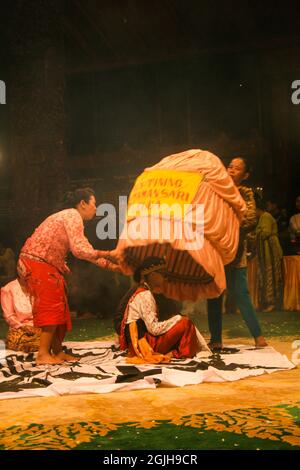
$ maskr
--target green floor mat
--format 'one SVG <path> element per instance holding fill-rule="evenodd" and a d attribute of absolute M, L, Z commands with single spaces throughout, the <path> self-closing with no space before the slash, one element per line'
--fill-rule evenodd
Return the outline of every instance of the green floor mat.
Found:
<path fill-rule="evenodd" d="M 211 413 L 195 414 L 172 420 L 150 421 L 103 425 L 99 422 L 80 422 L 63 425 L 53 425 L 32 424 L 26 427 L 14 426 L 0 432 L 0 449 L 29 450 L 59 449 L 64 450 L 169 450 L 177 449 L 192 450 L 212 449 L 261 450 L 300 450 L 300 403 L 291 404 L 262 408 L 240 409 L 225 411 L 221 413 Z"/>

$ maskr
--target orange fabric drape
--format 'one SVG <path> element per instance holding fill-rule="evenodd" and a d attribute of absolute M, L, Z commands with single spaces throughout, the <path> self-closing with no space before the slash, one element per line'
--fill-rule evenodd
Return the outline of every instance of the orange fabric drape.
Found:
<path fill-rule="evenodd" d="M 166 256 L 168 281 L 163 286 L 163 293 L 168 297 L 180 300 L 190 300 L 195 301 L 201 298 L 213 298 L 219 296 L 224 290 L 226 286 L 224 266 L 234 260 L 239 242 L 239 227 L 246 211 L 246 203 L 219 158 L 211 153 L 197 149 L 192 149 L 166 157 L 152 167 L 146 168 L 136 181 L 131 191 L 129 201 L 133 202 L 130 208 L 134 207 L 134 202 L 141 201 L 149 209 L 152 203 L 165 205 L 167 201 L 178 205 L 178 201 L 190 202 L 180 216 L 169 219 L 160 213 L 143 212 L 129 213 L 116 249 L 111 252 L 118 260 L 124 274 L 131 274 L 146 256 Z M 196 181 L 199 176 L 198 186 L 193 194 L 175 189 L 177 184 L 179 188 L 185 188 L 188 180 Z M 170 191 L 166 189 L 168 184 L 174 188 Z M 165 178 L 159 178 L 160 173 Z M 202 206 L 203 212 L 199 211 Z"/>
<path fill-rule="evenodd" d="M 300 311 L 300 256 L 284 256 L 283 259 L 284 290 L 284 310 Z"/>
<path fill-rule="evenodd" d="M 129 346 L 129 353 L 126 359 L 126 362 L 135 364 L 144 363 L 165 363 L 170 361 L 172 357 L 172 351 L 166 354 L 162 354 L 154 351 L 147 340 L 146 335 L 139 340 L 138 337 L 138 332 L 136 322 L 134 321 L 129 324 L 129 328 L 131 340 L 131 344 Z"/>
<path fill-rule="evenodd" d="M 136 322 L 130 322 L 129 327 L 131 342 L 128 346 L 129 353 L 126 361 L 130 363 L 154 363 L 169 362 L 172 357 L 179 358 L 194 357 L 200 349 L 194 324 L 188 317 L 182 317 L 172 328 L 162 335 L 155 336 L 147 332 L 144 337 L 139 340 Z"/>

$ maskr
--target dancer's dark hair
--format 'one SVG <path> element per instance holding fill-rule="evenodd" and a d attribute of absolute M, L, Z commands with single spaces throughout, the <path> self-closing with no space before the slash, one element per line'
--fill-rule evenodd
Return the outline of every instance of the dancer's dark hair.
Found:
<path fill-rule="evenodd" d="M 76 208 L 77 204 L 78 205 L 83 199 L 87 204 L 92 196 L 96 197 L 95 196 L 95 194 L 94 190 L 88 187 L 84 187 L 86 188 L 79 188 L 72 191 L 69 191 L 65 194 L 63 202 L 63 207 L 66 208 Z"/>

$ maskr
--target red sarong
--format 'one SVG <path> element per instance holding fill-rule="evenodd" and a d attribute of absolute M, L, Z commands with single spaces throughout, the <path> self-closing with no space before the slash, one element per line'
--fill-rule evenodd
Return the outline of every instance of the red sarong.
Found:
<path fill-rule="evenodd" d="M 55 325 L 59 326 L 57 332 L 61 340 L 64 338 L 66 330 L 70 331 L 72 327 L 70 312 L 65 290 L 65 280 L 61 273 L 53 266 L 41 261 L 37 261 L 23 256 L 19 258 L 18 268 L 18 272 L 25 280 L 28 290 L 33 297 L 34 301 L 33 306 L 33 322 L 35 327 L 39 327 Z"/>
<path fill-rule="evenodd" d="M 145 336 L 148 342 L 154 351 L 162 354 L 166 354 L 172 352 L 173 357 L 178 358 L 193 358 L 198 353 L 200 349 L 194 325 L 190 319 L 186 317 L 184 317 L 176 323 L 170 330 L 163 334 L 158 336 L 151 335 L 148 331 Z"/>

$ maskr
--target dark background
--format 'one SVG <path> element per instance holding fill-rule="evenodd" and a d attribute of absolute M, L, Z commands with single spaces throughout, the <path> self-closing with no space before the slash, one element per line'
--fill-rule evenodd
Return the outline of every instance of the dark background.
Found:
<path fill-rule="evenodd" d="M 7 105 L 0 105 L 0 238 L 17 250 L 40 221 L 55 209 L 64 191 L 75 186 L 90 185 L 96 190 L 98 202 L 117 203 L 119 195 L 127 195 L 138 173 L 164 156 L 192 148 L 208 149 L 226 162 L 235 155 L 246 155 L 256 168 L 251 184 L 263 186 L 266 197 L 275 196 L 292 214 L 295 196 L 300 192 L 299 160 L 300 150 L 300 107 L 291 103 L 292 82 L 300 78 L 300 1 L 135 0 L 2 0 L 0 4 L 0 79 L 5 81 L 7 89 Z M 99 248 L 110 248 L 115 243 L 96 240 L 94 221 L 88 229 L 89 238 Z"/>

